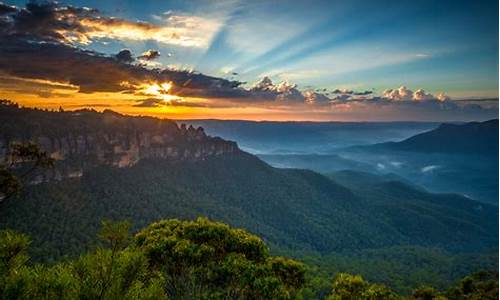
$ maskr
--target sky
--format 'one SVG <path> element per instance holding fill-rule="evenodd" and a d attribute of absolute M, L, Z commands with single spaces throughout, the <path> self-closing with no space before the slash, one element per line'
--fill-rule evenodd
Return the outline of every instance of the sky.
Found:
<path fill-rule="evenodd" d="M 483 120 L 498 117 L 498 1 L 237 1 L 147 1 L 92 1 L 6 1 L 0 4 L 0 98 L 10 99 L 23 105 L 50 108 L 78 109 L 88 107 L 98 110 L 109 109 L 133 115 L 148 115 L 177 119 L 219 119 L 345 121 L 442 121 Z"/>

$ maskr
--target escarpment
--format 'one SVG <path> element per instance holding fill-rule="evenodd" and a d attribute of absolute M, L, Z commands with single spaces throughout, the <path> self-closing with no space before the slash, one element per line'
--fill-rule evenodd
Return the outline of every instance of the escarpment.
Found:
<path fill-rule="evenodd" d="M 139 117 L 127 116 L 108 110 L 101 113 L 93 110 L 82 110 L 67 112 L 62 111 L 58 112 L 21 108 L 12 103 L 0 105 L 0 158 L 4 159 L 8 154 L 9 145 L 16 142 L 20 143 L 31 142 L 36 143 L 54 159 L 57 167 L 44 172 L 37 177 L 36 181 L 42 181 L 81 176 L 85 170 L 100 165 L 105 165 L 117 167 L 131 167 L 143 159 L 188 160 L 203 160 L 211 157 L 236 153 L 240 151 L 236 143 L 216 137 L 207 136 L 201 127 L 196 128 L 182 124 L 178 126 L 174 121 L 148 117 Z"/>

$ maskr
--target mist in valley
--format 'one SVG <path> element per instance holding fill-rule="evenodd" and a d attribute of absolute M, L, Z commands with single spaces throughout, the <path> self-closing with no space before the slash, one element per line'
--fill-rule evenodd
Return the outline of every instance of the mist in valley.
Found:
<path fill-rule="evenodd" d="M 261 159 L 274 167 L 308 169 L 327 175 L 346 170 L 369 173 L 383 177 L 388 175 L 394 180 L 403 181 L 435 193 L 452 193 L 483 202 L 498 205 L 498 159 L 489 155 L 454 153 L 433 153 L 384 149 L 377 145 L 388 142 L 399 142 L 421 133 L 427 132 L 439 127 L 440 123 L 418 122 L 291 122 L 261 122 L 205 120 L 187 122 L 196 126 L 203 126 L 208 134 L 236 141 L 243 150 L 256 155 Z"/>

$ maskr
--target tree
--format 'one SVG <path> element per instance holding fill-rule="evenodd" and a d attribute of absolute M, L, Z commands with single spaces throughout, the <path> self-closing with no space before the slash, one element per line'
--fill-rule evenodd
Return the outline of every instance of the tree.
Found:
<path fill-rule="evenodd" d="M 476 300 L 483 299 L 488 300 L 499 299 L 498 273 L 481 271 L 483 272 L 478 272 L 464 278 L 454 287 L 449 290 L 446 294 L 449 299 L 464 300 Z"/>
<path fill-rule="evenodd" d="M 31 175 L 33 175 L 35 171 L 41 168 L 48 168 L 53 167 L 54 161 L 46 152 L 41 150 L 38 145 L 31 143 L 11 143 L 4 159 L 4 163 L 0 164 L 0 201 L 3 201 L 13 196 L 19 192 L 23 184 L 29 181 Z"/>
<path fill-rule="evenodd" d="M 98 248 L 95 252 L 83 255 L 74 261 L 62 262 L 50 267 L 40 265 L 30 266 L 25 263 L 28 261 L 27 248 L 29 240 L 26 236 L 9 230 L 0 232 L 0 299 L 149 299 L 166 299 L 163 288 L 164 284 L 160 274 L 150 271 L 147 259 L 144 253 L 133 247 L 126 247 L 125 242 L 128 238 L 128 232 L 129 224 L 124 222 L 117 223 L 103 222 L 103 228 L 100 235 L 106 242 L 110 248 Z"/>
<path fill-rule="evenodd" d="M 165 278 L 167 296 L 174 299 L 291 299 L 303 285 L 305 269 L 302 264 L 293 260 L 280 257 L 271 257 L 267 248 L 261 239 L 243 230 L 230 228 L 228 225 L 203 218 L 192 221 L 168 220 L 154 223 L 137 234 L 135 238 L 136 246 L 143 250 L 146 254 L 153 270 L 161 272 Z"/>
<path fill-rule="evenodd" d="M 385 286 L 376 284 L 371 284 L 367 282 L 359 275 L 352 275 L 344 273 L 340 273 L 333 279 L 331 295 L 328 298 L 328 300 L 380 300 L 402 299 L 398 295 Z"/>
<path fill-rule="evenodd" d="M 417 288 L 412 292 L 411 299 L 418 300 L 446 300 L 447 298 L 434 288 L 429 286 L 421 286 Z"/>

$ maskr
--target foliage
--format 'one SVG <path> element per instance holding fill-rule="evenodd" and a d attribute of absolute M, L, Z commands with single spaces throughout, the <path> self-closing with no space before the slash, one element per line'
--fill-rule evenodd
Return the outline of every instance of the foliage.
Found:
<path fill-rule="evenodd" d="M 38 169 L 43 168 L 49 168 L 53 166 L 54 161 L 46 152 L 41 150 L 39 146 L 33 143 L 11 143 L 7 152 L 4 163 L 0 163 L 0 200 L 4 200 L 16 194 L 20 191 L 22 185 L 30 180 L 30 176 Z"/>
<path fill-rule="evenodd" d="M 166 220 L 151 224 L 131 238 L 128 232 L 130 223 L 104 221 L 99 236 L 107 247 L 100 247 L 91 253 L 83 254 L 74 260 L 62 261 L 52 265 L 30 264 L 27 249 L 30 242 L 28 237 L 10 230 L 0 231 L 0 299 L 197 299 L 306 299 L 353 300 L 403 299 L 416 300 L 463 300 L 498 299 L 498 273 L 481 272 L 466 277 L 446 291 L 440 291 L 428 286 L 420 286 L 407 298 L 398 294 L 386 286 L 365 281 L 361 276 L 339 272 L 333 279 L 328 292 L 324 291 L 325 281 L 320 277 L 311 275 L 311 267 L 289 258 L 271 256 L 266 245 L 260 238 L 241 229 L 234 229 L 223 223 L 210 221 L 204 217 L 194 221 Z"/>
<path fill-rule="evenodd" d="M 321 282 L 322 289 L 329 288 L 329 283 L 325 286 L 325 281 L 339 272 L 344 272 L 362 275 L 367 281 L 380 283 L 388 286 L 400 293 L 407 295 L 411 294 L 414 288 L 423 285 L 431 285 L 439 290 L 443 290 L 455 283 L 459 279 L 477 270 L 496 270 L 498 266 L 498 252 L 495 248 L 488 251 L 472 253 L 456 254 L 436 248 L 413 246 L 399 246 L 376 249 L 369 249 L 348 254 L 333 253 L 328 255 L 318 256 L 306 256 L 302 258 L 307 265 L 311 266 L 309 274 L 317 278 L 316 282 Z"/>
<path fill-rule="evenodd" d="M 375 300 L 382 299 L 392 300 L 401 299 L 398 295 L 383 285 L 374 284 L 370 284 L 364 280 L 361 276 L 342 273 L 340 273 L 333 279 L 331 295 L 326 299 L 331 300 Z"/>
<path fill-rule="evenodd" d="M 195 221 L 168 220 L 155 223 L 140 232 L 136 236 L 136 243 L 139 248 L 144 250 L 153 268 L 162 272 L 166 278 L 167 286 L 166 290 L 169 297 L 174 299 L 233 298 L 256 299 L 290 299 L 304 283 L 304 268 L 301 264 L 290 259 L 279 257 L 271 257 L 266 246 L 259 238 L 240 229 L 232 229 L 227 225 L 200 218 Z"/>
<path fill-rule="evenodd" d="M 464 278 L 455 286 L 450 289 L 445 295 L 450 299 L 469 300 L 477 300 L 481 299 L 488 300 L 499 299 L 498 273 L 492 272 L 488 272 L 482 271 L 471 275 Z"/>
<path fill-rule="evenodd" d="M 291 299 L 302 286 L 304 282 L 304 266 L 299 262 L 286 258 L 269 256 L 267 247 L 259 238 L 240 229 L 233 229 L 222 223 L 212 222 L 207 219 L 199 219 L 195 221 L 168 220 L 155 223 L 138 233 L 132 241 L 129 237 L 128 230 L 130 225 L 126 222 L 113 223 L 108 221 L 103 222 L 103 227 L 99 235 L 106 242 L 107 248 L 100 247 L 91 253 L 84 254 L 72 261 L 60 262 L 52 266 L 36 265 L 32 266 L 27 264 L 28 258 L 26 251 L 29 243 L 27 237 L 11 231 L 2 231 L 0 235 L 0 261 L 1 265 L 0 282 L 0 299 L 221 299 Z"/>

